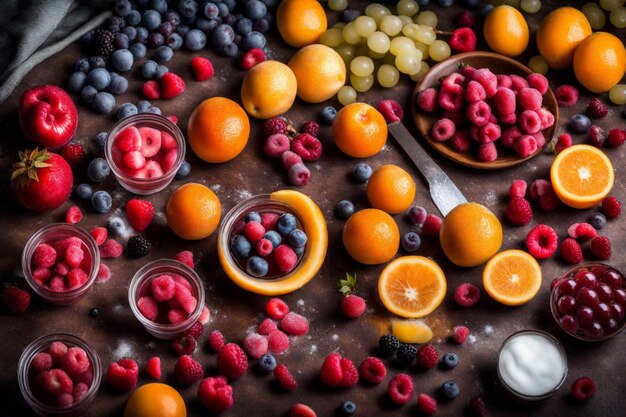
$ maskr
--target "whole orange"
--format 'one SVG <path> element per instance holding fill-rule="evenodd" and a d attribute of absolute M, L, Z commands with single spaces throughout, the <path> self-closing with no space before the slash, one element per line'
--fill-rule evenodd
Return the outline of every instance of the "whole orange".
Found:
<path fill-rule="evenodd" d="M 575 50 L 582 41 L 593 32 L 585 15 L 580 11 L 572 7 L 562 7 L 553 11 L 544 17 L 539 26 L 536 34 L 537 46 L 540 53 L 551 68 L 559 70 L 567 68 L 572 65 Z"/>
<path fill-rule="evenodd" d="M 372 156 L 378 153 L 386 143 L 387 137 L 387 125 L 385 120 L 381 113 L 373 107 L 365 103 L 358 102 L 349 104 L 341 109 L 337 114 L 333 122 L 332 128 L 332 132 L 335 143 L 341 151 L 350 156 L 358 158 L 363 158 Z"/>
<path fill-rule="evenodd" d="M 526 49 L 529 39 L 529 32 L 528 25 L 524 17 L 516 8 L 506 5 L 496 6 L 486 17 L 483 26 L 483 33 L 486 41 L 491 49 L 501 54 L 512 57 L 520 55 Z"/>
<path fill-rule="evenodd" d="M 240 105 L 229 99 L 222 97 L 213 97 L 202 102 L 196 107 L 189 118 L 187 134 L 189 143 L 195 154 L 204 161 L 215 163 L 227 162 L 240 154 L 247 144 L 250 132 L 250 123 L 247 115 Z"/>
<path fill-rule="evenodd" d="M 186 417 L 187 415 L 185 402 L 177 390 L 168 385 L 160 383 L 148 383 L 135 390 L 128 400 L 124 412 L 124 417 Z"/>
<path fill-rule="evenodd" d="M 297 95 L 303 100 L 310 103 L 318 103 L 332 98 L 345 83 L 346 77 L 346 67 L 344 62 L 340 55 L 333 49 L 321 44 L 312 44 L 301 49 L 289 60 L 288 65 L 292 70 L 297 80 Z"/>
<path fill-rule="evenodd" d="M 396 214 L 406 210 L 410 207 L 414 199 L 416 190 L 415 183 L 408 172 L 396 165 L 388 164 L 380 167 L 374 171 L 367 184 L 367 196 L 370 203 L 373 207 L 392 214 Z"/>
<path fill-rule="evenodd" d="M 621 40 L 612 34 L 605 32 L 596 32 L 588 37 L 579 45 L 574 54 L 573 67 L 576 77 L 581 84 L 590 91 L 596 93 L 602 93 L 608 91 L 622 79 L 626 71 L 626 50 Z"/>
<path fill-rule="evenodd" d="M 292 70 L 286 65 L 278 61 L 269 60 L 260 63 L 254 66 L 246 75 L 243 81 L 241 91 L 241 99 L 245 109 L 252 116 L 261 119 L 266 119 L 274 117 L 287 112 L 291 107 L 295 99 L 297 91 L 297 80 Z"/>
<path fill-rule="evenodd" d="M 175 234 L 184 239 L 191 240 L 197 240 L 205 238 L 211 235 L 219 224 L 221 213 L 221 204 L 214 192 L 204 185 L 196 183 L 188 183 L 175 190 L 168 200 L 165 210 L 166 219 L 169 226 Z"/>
<path fill-rule="evenodd" d="M 346 249 L 352 258 L 361 263 L 371 265 L 380 264 L 388 261 L 393 258 L 398 251 L 400 239 L 398 226 L 390 215 L 378 209 L 366 209 L 354 213 L 347 221 L 344 226 L 343 233 L 343 242 Z"/>
<path fill-rule="evenodd" d="M 321 4 L 316 0 L 285 0 L 280 3 L 276 13 L 276 20 L 278 29 L 283 39 L 290 45 L 296 47 L 300 47 L 316 43 L 327 28 L 327 20 L 325 12 Z"/>

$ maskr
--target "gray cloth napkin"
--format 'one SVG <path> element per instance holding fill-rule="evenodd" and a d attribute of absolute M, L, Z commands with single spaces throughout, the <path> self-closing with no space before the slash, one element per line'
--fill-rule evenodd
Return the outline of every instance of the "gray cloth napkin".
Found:
<path fill-rule="evenodd" d="M 0 15 L 0 105 L 4 102 L 23 78 L 32 68 L 52 55 L 58 52 L 87 32 L 99 26 L 112 13 L 106 10 L 107 0 L 94 1 L 58 0 L 2 0 L 3 11 Z"/>

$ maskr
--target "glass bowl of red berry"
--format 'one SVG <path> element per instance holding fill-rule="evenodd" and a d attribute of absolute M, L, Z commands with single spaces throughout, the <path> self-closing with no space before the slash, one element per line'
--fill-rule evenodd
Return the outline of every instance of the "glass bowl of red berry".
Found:
<path fill-rule="evenodd" d="M 560 327 L 567 333 L 576 338 L 586 341 L 600 341 L 608 339 L 621 332 L 626 326 L 625 310 L 626 306 L 626 282 L 622 273 L 616 269 L 608 265 L 600 263 L 589 263 L 572 269 L 562 276 L 554 280 L 551 292 L 550 305 L 553 316 Z"/>
<path fill-rule="evenodd" d="M 24 350 L 18 362 L 18 385 L 25 400 L 34 411 L 41 416 L 52 417 L 75 417 L 84 415 L 95 398 L 100 384 L 102 373 L 101 363 L 97 354 L 83 339 L 68 333 L 55 333 L 42 336 L 30 343 Z"/>
<path fill-rule="evenodd" d="M 100 254 L 97 244 L 91 235 L 79 226 L 63 223 L 56 223 L 47 225 L 35 232 L 27 242 L 22 253 L 22 270 L 27 282 L 36 294 L 49 303 L 59 305 L 68 305 L 76 302 L 86 295 L 94 284 L 100 268 Z"/>
<path fill-rule="evenodd" d="M 166 117 L 157 114 L 147 113 L 141 113 L 123 119 L 114 125 L 108 134 L 105 149 L 105 156 L 115 177 L 122 186 L 133 193 L 143 195 L 153 194 L 162 190 L 170 184 L 185 158 L 186 146 L 184 136 L 178 127 Z"/>

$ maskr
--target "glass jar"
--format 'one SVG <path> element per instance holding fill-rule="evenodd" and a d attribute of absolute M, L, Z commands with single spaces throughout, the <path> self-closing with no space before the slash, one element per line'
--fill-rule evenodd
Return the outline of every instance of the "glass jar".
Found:
<path fill-rule="evenodd" d="M 161 115 L 149 113 L 141 113 L 124 118 L 117 122 L 108 133 L 105 149 L 105 157 L 113 173 L 121 185 L 130 192 L 141 195 L 147 195 L 156 193 L 162 190 L 170 184 L 185 158 L 186 146 L 184 137 L 178 126 L 165 117 Z M 138 128 L 147 127 L 166 132 L 174 138 L 177 148 L 177 155 L 171 168 L 165 172 L 161 176 L 149 178 L 141 178 L 132 176 L 126 171 L 120 168 L 116 162 L 120 160 L 121 156 L 115 159 L 115 150 L 113 146 L 118 133 L 130 126 Z"/>
<path fill-rule="evenodd" d="M 199 319 L 205 304 L 205 293 L 202 281 L 198 275 L 192 269 L 180 262 L 170 259 L 161 259 L 149 263 L 145 265 L 136 272 L 130 283 L 128 294 L 129 304 L 134 315 L 150 334 L 160 339 L 173 339 L 187 332 L 192 325 Z M 165 274 L 175 274 L 180 276 L 187 280 L 191 286 L 193 294 L 197 301 L 195 309 L 190 313 L 186 319 L 179 323 L 174 324 L 168 323 L 162 323 L 150 320 L 142 314 L 137 305 L 139 299 L 148 292 L 149 286 L 153 278 Z"/>
<path fill-rule="evenodd" d="M 86 295 L 92 287 L 97 277 L 100 266 L 100 253 L 97 245 L 94 239 L 87 231 L 76 225 L 65 223 L 54 223 L 43 227 L 34 233 L 27 242 L 22 253 L 22 270 L 26 280 L 34 292 L 47 302 L 57 305 L 69 305 L 75 303 Z M 78 238 L 82 243 L 82 248 L 84 252 L 90 256 L 91 264 L 89 269 L 87 281 L 81 287 L 60 292 L 56 292 L 45 286 L 40 285 L 33 277 L 33 268 L 31 260 L 34 252 L 38 245 L 58 241 L 69 237 Z"/>
<path fill-rule="evenodd" d="M 45 417 L 76 417 L 84 415 L 95 398 L 98 391 L 102 375 L 101 363 L 97 354 L 83 339 L 68 333 L 55 333 L 42 336 L 33 341 L 24 349 L 18 363 L 18 384 L 23 397 L 30 407 L 38 414 Z M 69 347 L 75 346 L 82 348 L 86 353 L 92 366 L 92 380 L 88 390 L 82 398 L 68 407 L 63 408 L 46 404 L 39 400 L 34 394 L 30 384 L 30 379 L 32 376 L 29 371 L 32 360 L 36 354 L 45 350 L 51 343 L 57 341 L 65 343 Z"/>

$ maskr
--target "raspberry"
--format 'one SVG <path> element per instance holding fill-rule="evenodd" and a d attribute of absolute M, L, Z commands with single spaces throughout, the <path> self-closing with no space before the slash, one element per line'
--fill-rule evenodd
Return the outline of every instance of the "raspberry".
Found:
<path fill-rule="evenodd" d="M 523 134 L 520 129 L 516 126 L 511 126 L 506 129 L 502 134 L 501 139 L 501 144 L 506 147 L 511 148 L 515 145 L 514 144 Z"/>
<path fill-rule="evenodd" d="M 208 322 L 210 319 L 210 313 L 211 315 L 209 308 L 205 305 L 202 310 L 200 315 L 198 319 L 198 322 L 203 326 L 208 323 Z"/>
<path fill-rule="evenodd" d="M 271 241 L 265 238 L 263 238 L 256 242 L 256 251 L 259 256 L 264 257 L 269 255 L 273 250 L 273 246 Z"/>
<path fill-rule="evenodd" d="M 492 101 L 494 106 L 497 113 L 501 115 L 513 114 L 516 110 L 516 100 L 515 93 L 510 88 L 502 87 L 498 87 L 496 92 L 493 96 Z"/>
<path fill-rule="evenodd" d="M 186 312 L 181 308 L 176 307 L 170 309 L 167 314 L 168 314 L 168 321 L 172 324 L 177 324 L 183 322 L 187 317 L 188 316 Z"/>
<path fill-rule="evenodd" d="M 431 135 L 434 140 L 439 141 L 445 141 L 450 139 L 455 132 L 456 128 L 454 124 L 450 119 L 446 118 L 441 118 L 434 123 L 431 129 Z"/>
<path fill-rule="evenodd" d="M 108 233 L 107 229 L 103 227 L 96 227 L 90 231 L 90 235 L 93 237 L 96 242 L 97 246 L 101 245 L 106 241 Z"/>
<path fill-rule="evenodd" d="M 476 35 L 472 29 L 468 27 L 462 27 L 454 30 L 448 42 L 453 52 L 458 53 L 475 51 L 476 47 L 477 40 Z"/>
<path fill-rule="evenodd" d="M 198 388 L 198 398 L 204 407 L 210 411 L 216 413 L 222 412 L 232 407 L 233 403 L 232 387 L 228 383 L 226 378 L 222 376 L 218 376 L 216 377 L 210 377 L 203 379 Z"/>
<path fill-rule="evenodd" d="M 282 388 L 288 391 L 291 391 L 297 388 L 297 383 L 295 379 L 291 373 L 288 369 L 284 364 L 278 364 L 274 370 L 273 373 L 279 384 Z"/>
<path fill-rule="evenodd" d="M 173 123 L 176 124 L 178 123 L 178 117 L 174 115 L 169 115 L 171 116 L 167 116 L 165 117 Z"/>
<path fill-rule="evenodd" d="M 186 265 L 190 268 L 192 269 L 194 268 L 193 261 L 193 252 L 192 252 L 188 250 L 183 250 L 185 251 L 178 252 L 174 257 L 177 261 Z"/>
<path fill-rule="evenodd" d="M 297 261 L 297 256 L 291 247 L 287 245 L 281 244 L 275 249 L 274 254 L 274 259 L 279 270 L 284 273 L 291 271 Z"/>
<path fill-rule="evenodd" d="M 252 333 L 245 338 L 243 342 L 243 346 L 245 350 L 252 358 L 257 359 L 268 351 L 268 341 L 266 337 L 261 335 L 257 333 Z"/>
<path fill-rule="evenodd" d="M 555 97 L 556 95 L 558 105 L 561 107 L 569 107 L 573 106 L 577 103 L 579 95 L 578 89 L 571 85 L 564 84 L 558 87 L 555 92 Z"/>
<path fill-rule="evenodd" d="M 376 107 L 378 111 L 382 114 L 385 119 L 387 123 L 400 122 L 403 117 L 403 110 L 399 103 L 394 100 L 389 99 L 385 100 L 381 100 Z"/>
<path fill-rule="evenodd" d="M 597 236 L 591 239 L 591 252 L 600 260 L 608 260 L 611 256 L 611 243 L 608 237 L 602 236 Z"/>
<path fill-rule="evenodd" d="M 460 306 L 467 307 L 471 307 L 475 305 L 480 299 L 480 291 L 477 287 L 472 284 L 468 283 L 464 283 L 459 285 L 455 290 L 454 295 L 454 299 Z"/>
<path fill-rule="evenodd" d="M 574 398 L 579 401 L 585 401 L 589 399 L 594 395 L 596 390 L 596 386 L 594 382 L 591 378 L 587 377 L 581 377 L 576 379 L 572 385 L 571 391 Z"/>
<path fill-rule="evenodd" d="M 536 110 L 541 108 L 542 101 L 542 97 L 541 93 L 537 90 L 533 88 L 523 88 L 518 94 L 517 99 L 522 108 L 529 110 Z"/>
<path fill-rule="evenodd" d="M 543 75 L 538 73 L 534 73 L 527 76 L 526 80 L 528 83 L 529 87 L 537 89 L 542 96 L 548 91 L 549 85 L 547 78 Z"/>
<path fill-rule="evenodd" d="M 434 214 L 428 214 L 422 226 L 422 234 L 425 236 L 434 237 L 439 235 L 439 231 L 442 223 L 442 219 L 438 216 Z"/>
<path fill-rule="evenodd" d="M 269 119 L 264 123 L 263 130 L 266 136 L 270 136 L 274 134 L 286 134 L 288 130 L 288 124 L 283 118 L 279 117 L 276 117 Z"/>
<path fill-rule="evenodd" d="M 150 320 L 155 320 L 158 315 L 158 305 L 156 301 L 153 297 L 149 296 L 143 296 L 137 301 L 137 305 L 138 309 L 144 317 Z"/>
<path fill-rule="evenodd" d="M 527 187 L 527 183 L 524 180 L 520 179 L 516 179 L 518 180 L 514 180 L 509 189 L 509 197 L 512 198 L 518 197 L 519 198 L 524 198 L 526 194 Z"/>
<path fill-rule="evenodd" d="M 219 350 L 217 357 L 217 366 L 220 372 L 229 379 L 236 379 L 242 376 L 246 371 L 248 367 L 248 361 L 245 352 L 237 344 L 229 343 Z"/>
<path fill-rule="evenodd" d="M 57 258 L 57 251 L 51 246 L 47 244 L 43 243 L 38 245 L 35 249 L 32 256 L 32 263 L 37 267 L 45 268 L 49 268 L 56 264 L 55 263 Z"/>
<path fill-rule="evenodd" d="M 426 344 L 421 346 L 418 350 L 416 355 L 417 363 L 420 368 L 426 369 L 430 369 L 436 366 L 438 361 L 438 356 L 437 352 L 434 347 L 430 344 Z M 466 285 L 472 285 L 470 284 L 463 284 Z"/>
<path fill-rule="evenodd" d="M 528 224 L 532 219 L 533 215 L 531 207 L 529 202 L 524 198 L 512 198 L 507 207 L 505 213 L 508 220 L 515 225 L 522 226 Z"/>
<path fill-rule="evenodd" d="M 497 119 L 493 114 L 490 120 L 493 123 L 498 123 L 498 119 L 501 124 L 508 125 L 513 125 L 517 123 L 517 117 L 515 113 L 511 113 L 509 114 L 504 115 L 500 114 Z"/>
<path fill-rule="evenodd" d="M 453 329 L 453 338 L 452 336 L 453 341 L 457 344 L 464 344 L 468 337 L 469 337 L 470 331 L 466 326 L 455 326 Z"/>
<path fill-rule="evenodd" d="M 187 331 L 186 337 L 187 336 L 188 336 L 196 340 L 198 340 L 202 334 L 203 332 L 203 325 L 200 321 L 196 321 Z"/>
<path fill-rule="evenodd" d="M 589 103 L 587 107 L 585 112 L 590 118 L 594 118 L 599 119 L 604 118 L 608 113 L 608 109 L 607 105 L 602 102 L 599 98 L 593 98 Z"/>
<path fill-rule="evenodd" d="M 245 53 L 242 57 L 241 64 L 242 69 L 247 70 L 251 69 L 251 68 L 260 63 L 263 62 L 267 59 L 265 52 L 260 48 L 252 48 Z"/>
<path fill-rule="evenodd" d="M 394 404 L 401 405 L 406 404 L 409 402 L 414 390 L 414 387 L 412 379 L 409 375 L 401 373 L 394 376 L 390 381 L 387 388 L 387 392 L 390 399 Z"/>
<path fill-rule="evenodd" d="M 275 322 L 273 320 L 266 318 L 259 325 L 257 329 L 258 334 L 267 336 L 274 331 L 277 330 L 277 326 Z"/>
<path fill-rule="evenodd" d="M 510 76 L 505 74 L 498 74 L 496 75 L 498 87 L 503 87 L 508 88 L 510 89 L 512 85 L 512 81 Z"/>
<path fill-rule="evenodd" d="M 45 393 L 50 396 L 57 396 L 66 393 L 71 393 L 73 390 L 73 383 L 70 377 L 63 369 L 54 368 L 43 372 L 37 376 L 37 383 Z"/>
<path fill-rule="evenodd" d="M 67 375 L 75 376 L 79 375 L 86 371 L 90 366 L 90 362 L 88 357 L 86 353 L 82 348 L 78 347 L 70 347 L 66 353 L 63 357 L 61 361 L 61 368 L 69 374 Z"/>
<path fill-rule="evenodd" d="M 371 356 L 365 359 L 360 365 L 358 369 L 360 378 L 372 384 L 378 384 L 382 382 L 385 378 L 387 373 L 384 363 L 378 358 Z"/>
<path fill-rule="evenodd" d="M 60 151 L 61 156 L 66 160 L 71 167 L 75 167 L 83 161 L 85 154 L 84 149 L 82 145 L 73 143 L 69 143 L 63 147 Z"/>
<path fill-rule="evenodd" d="M 178 382 L 183 385 L 187 386 L 193 384 L 202 378 L 204 374 L 204 372 L 201 365 L 189 355 L 183 355 L 176 362 L 174 370 L 175 376 Z"/>
<path fill-rule="evenodd" d="M 621 204 L 614 195 L 606 198 L 602 202 L 602 211 L 606 218 L 610 219 L 614 219 L 619 217 L 621 213 Z"/>
<path fill-rule="evenodd" d="M 571 238 L 566 238 L 561 244 L 559 250 L 561 257 L 567 262 L 571 264 L 576 264 L 582 262 L 582 250 L 580 246 L 576 240 Z"/>
<path fill-rule="evenodd" d="M 554 125 L 555 119 L 554 115 L 548 110 L 546 108 L 542 107 L 537 109 L 536 110 L 536 111 L 540 118 L 541 123 L 541 127 L 540 130 L 543 130 L 548 128 Z"/>
<path fill-rule="evenodd" d="M 607 135 L 604 129 L 596 125 L 592 125 L 589 130 L 589 138 L 590 144 L 596 147 L 603 147 L 607 139 Z"/>
<path fill-rule="evenodd" d="M 209 343 L 210 347 L 215 351 L 218 352 L 224 347 L 225 343 L 225 339 L 221 332 L 218 330 L 212 331 L 209 337 Z"/>
<path fill-rule="evenodd" d="M 133 359 L 125 358 L 112 363 L 107 370 L 107 381 L 112 387 L 120 391 L 129 392 L 133 390 L 137 384 L 138 372 L 138 365 Z"/>
<path fill-rule="evenodd" d="M 163 75 L 160 81 L 161 85 L 162 98 L 167 99 L 171 99 L 181 94 L 185 89 L 185 84 L 182 78 L 178 75 L 172 72 L 168 72 Z"/>
<path fill-rule="evenodd" d="M 472 27 L 476 24 L 475 23 L 474 15 L 470 12 L 466 10 L 465 10 L 455 17 L 454 22 L 457 27 Z"/>
<path fill-rule="evenodd" d="M 152 295 L 158 302 L 167 301 L 174 297 L 176 291 L 176 287 L 175 283 L 173 279 L 170 275 L 163 274 L 153 279 L 150 283 L 150 287 Z"/>
<path fill-rule="evenodd" d="M 536 199 L 540 198 L 543 195 L 549 190 L 553 190 L 552 186 L 550 181 L 543 179 L 536 179 L 531 185 L 529 192 L 530 197 Z"/>
<path fill-rule="evenodd" d="M 364 314 L 366 310 L 366 305 L 365 301 L 362 297 L 352 294 L 350 294 L 342 299 L 340 307 L 344 315 L 349 318 L 357 318 Z"/>
<path fill-rule="evenodd" d="M 30 365 L 33 370 L 38 373 L 51 369 L 52 365 L 52 359 L 51 355 L 45 352 L 38 352 L 33 358 Z"/>
<path fill-rule="evenodd" d="M 42 285 L 46 283 L 50 278 L 51 277 L 51 273 L 50 269 L 46 268 L 37 268 L 33 270 L 32 275 L 33 279 L 39 284 Z"/>
<path fill-rule="evenodd" d="M 285 333 L 280 330 L 275 330 L 270 333 L 268 337 L 268 348 L 270 352 L 277 354 L 285 352 L 289 347 L 289 339 Z"/>
<path fill-rule="evenodd" d="M 487 98 L 487 94 L 484 89 L 482 85 L 476 81 L 473 80 L 467 83 L 467 87 L 465 90 L 465 100 L 470 103 L 474 103 L 478 101 L 483 101 Z"/>
<path fill-rule="evenodd" d="M 513 146 L 514 149 L 520 158 L 525 158 L 535 153 L 538 149 L 538 145 L 536 139 L 531 135 L 524 135 L 517 140 Z"/>
<path fill-rule="evenodd" d="M 53 361 L 53 364 L 59 364 L 64 356 L 67 352 L 68 348 L 64 343 L 59 341 L 54 341 L 48 348 L 48 353 L 51 357 Z"/>
<path fill-rule="evenodd" d="M 613 128 L 609 130 L 607 137 L 607 141 L 609 146 L 613 147 L 617 147 L 623 144 L 626 140 L 626 129 Z"/>
<path fill-rule="evenodd" d="M 13 313 L 17 314 L 22 313 L 28 309 L 31 300 L 31 296 L 29 292 L 14 286 L 3 289 L 2 296 L 3 303 L 6 309 Z"/>
<path fill-rule="evenodd" d="M 269 317 L 276 320 L 280 320 L 289 312 L 289 308 L 287 304 L 282 300 L 278 298 L 273 298 L 268 301 L 265 308 L 266 312 Z"/>
<path fill-rule="evenodd" d="M 212 64 L 210 60 L 204 57 L 197 56 L 191 59 L 191 67 L 194 78 L 197 81 L 204 81 L 209 79 L 214 76 L 214 69 Z"/>
<path fill-rule="evenodd" d="M 278 214 L 274 213 L 266 212 L 268 213 L 262 213 L 261 216 L 261 225 L 267 230 L 271 230 L 275 229 L 279 216 Z"/>
<path fill-rule="evenodd" d="M 517 93 L 521 92 L 524 88 L 528 88 L 529 86 L 527 81 L 522 77 L 518 75 L 512 74 L 509 76 L 511 80 L 511 86 L 510 88 L 516 93 Z"/>
<path fill-rule="evenodd" d="M 310 177 L 310 170 L 302 163 L 297 163 L 289 168 L 288 175 L 289 180 L 292 185 L 299 186 L 304 186 L 309 183 Z"/>
<path fill-rule="evenodd" d="M 343 380 L 343 372 L 342 365 L 341 361 L 342 359 L 339 353 L 333 353 L 327 356 L 321 368 L 320 373 L 320 377 L 323 383 L 331 387 L 340 386 Z"/>
<path fill-rule="evenodd" d="M 462 87 L 466 84 L 465 77 L 465 76 L 458 72 L 454 72 L 443 78 L 443 80 L 441 83 L 442 87 L 460 86 Z"/>
<path fill-rule="evenodd" d="M 151 378 L 156 379 L 160 379 L 162 374 L 161 367 L 161 362 L 159 357 L 153 357 L 148 360 L 148 361 L 146 365 L 145 371 Z"/>
<path fill-rule="evenodd" d="M 489 105 L 484 101 L 477 101 L 472 103 L 467 107 L 466 114 L 469 121 L 475 125 L 480 126 L 486 125 L 489 121 L 491 114 L 491 109 Z"/>
<path fill-rule="evenodd" d="M 476 70 L 477 69 L 469 65 L 462 63 L 461 64 L 458 69 L 458 72 L 462 75 L 466 77 L 467 79 L 471 79 Z"/>
<path fill-rule="evenodd" d="M 187 314 L 191 314 L 195 309 L 197 305 L 197 300 L 193 294 L 183 285 L 177 284 L 175 293 L 174 298 L 182 308 Z"/>
<path fill-rule="evenodd" d="M 67 290 L 69 288 L 65 285 L 65 281 L 62 276 L 53 276 L 48 285 L 50 290 L 54 292 L 63 292 Z"/>
<path fill-rule="evenodd" d="M 441 89 L 437 97 L 437 102 L 440 108 L 444 110 L 448 110 L 453 111 L 461 109 L 463 106 L 464 89 L 457 84 L 442 84 Z"/>
<path fill-rule="evenodd" d="M 108 239 L 100 248 L 100 254 L 102 258 L 114 258 L 119 257 L 122 253 L 122 245 L 113 239 Z"/>
<path fill-rule="evenodd" d="M 161 98 L 161 95 L 160 86 L 157 81 L 153 80 L 148 80 L 150 81 L 145 82 L 142 88 L 142 92 L 145 97 L 152 100 Z"/>
<path fill-rule="evenodd" d="M 263 149 L 264 153 L 268 156 L 272 158 L 277 158 L 290 149 L 290 142 L 288 137 L 284 134 L 274 134 L 267 137 Z"/>
<path fill-rule="evenodd" d="M 552 256 L 556 251 L 558 244 L 558 238 L 556 232 L 550 226 L 543 224 L 539 224 L 529 231 L 526 237 L 526 246 L 530 254 L 537 259 L 546 259 Z"/>
<path fill-rule="evenodd" d="M 539 115 L 536 111 L 530 110 L 524 110 L 518 118 L 518 125 L 521 129 L 523 131 L 527 133 L 532 134 L 540 131 L 542 126 L 541 120 Z"/>
<path fill-rule="evenodd" d="M 455 149 L 462 152 L 466 152 L 471 148 L 473 144 L 471 139 L 469 136 L 469 132 L 466 128 L 462 130 L 457 130 L 454 134 L 450 140 L 450 145 Z"/>
<path fill-rule="evenodd" d="M 417 405 L 420 412 L 427 415 L 434 414 L 437 410 L 437 403 L 435 399 L 423 393 L 418 395 L 417 401 Z"/>
<path fill-rule="evenodd" d="M 304 404 L 299 403 L 293 405 L 290 411 L 289 417 L 316 417 L 316 414 L 314 410 L 313 410 L 308 406 Z"/>
<path fill-rule="evenodd" d="M 301 133 L 294 138 L 291 143 L 291 151 L 295 153 L 301 157 L 305 161 L 315 161 L 321 157 L 322 151 L 322 144 L 318 139 L 311 135 L 307 133 Z"/>
<path fill-rule="evenodd" d="M 554 149 L 555 149 L 556 154 L 560 153 L 560 152 L 569 147 L 572 146 L 572 137 L 568 133 L 564 133 L 560 135 L 559 135 Z"/>
<path fill-rule="evenodd" d="M 497 82 L 497 78 L 489 69 L 483 68 L 477 70 L 473 72 L 472 76 L 473 80 L 477 81 L 485 90 L 487 97 L 492 97 L 498 91 Z"/>
<path fill-rule="evenodd" d="M 487 122 L 484 126 L 480 126 L 478 130 L 477 137 L 478 142 L 482 144 L 490 143 L 495 141 L 500 138 L 501 134 L 501 130 L 500 126 L 491 122 Z"/>
<path fill-rule="evenodd" d="M 254 243 L 261 239 L 265 234 L 266 230 L 259 222 L 253 221 L 249 221 L 251 222 L 246 223 L 244 228 L 244 232 L 245 236 L 250 242 Z"/>
<path fill-rule="evenodd" d="M 66 278 L 69 289 L 73 289 L 78 288 L 85 284 L 88 280 L 88 276 L 82 269 L 78 268 L 72 268 L 68 273 Z"/>
<path fill-rule="evenodd" d="M 289 170 L 294 165 L 302 163 L 302 158 L 298 155 L 288 150 L 286 152 L 282 153 L 281 158 L 281 165 L 287 170 Z"/>
<path fill-rule="evenodd" d="M 590 239 L 596 236 L 597 232 L 595 228 L 590 224 L 588 223 L 573 223 L 568 229 L 568 235 L 572 238 L 577 239 L 581 239 L 585 240 Z"/>
<path fill-rule="evenodd" d="M 473 416 L 476 417 L 486 417 L 487 413 L 486 406 L 483 400 L 480 396 L 475 396 L 470 400 L 469 404 L 469 408 L 471 411 Z"/>
<path fill-rule="evenodd" d="M 83 398 L 89 389 L 89 386 L 85 383 L 79 382 L 74 385 L 74 388 L 72 393 L 73 401 L 74 402 L 76 402 Z"/>
<path fill-rule="evenodd" d="M 172 347 L 178 355 L 188 355 L 194 353 L 197 347 L 197 340 L 190 335 L 183 335 L 172 341 Z"/>
<path fill-rule="evenodd" d="M 58 275 L 65 276 L 67 275 L 69 271 L 69 267 L 66 262 L 60 262 L 55 265 L 55 269 L 54 270 Z"/>
<path fill-rule="evenodd" d="M 305 133 L 309 134 L 314 137 L 318 137 L 320 127 L 319 124 L 314 121 L 306 121 L 302 126 L 300 130 L 301 133 Z"/>
<path fill-rule="evenodd" d="M 291 335 L 298 336 L 306 335 L 309 330 L 309 323 L 307 319 L 303 316 L 294 312 L 288 312 L 285 316 L 280 322 L 280 326 L 286 333 Z"/>
<path fill-rule="evenodd" d="M 428 88 L 423 90 L 418 94 L 416 99 L 417 105 L 420 109 L 426 112 L 435 112 L 438 108 L 437 99 L 438 95 L 437 91 L 433 88 Z"/>

